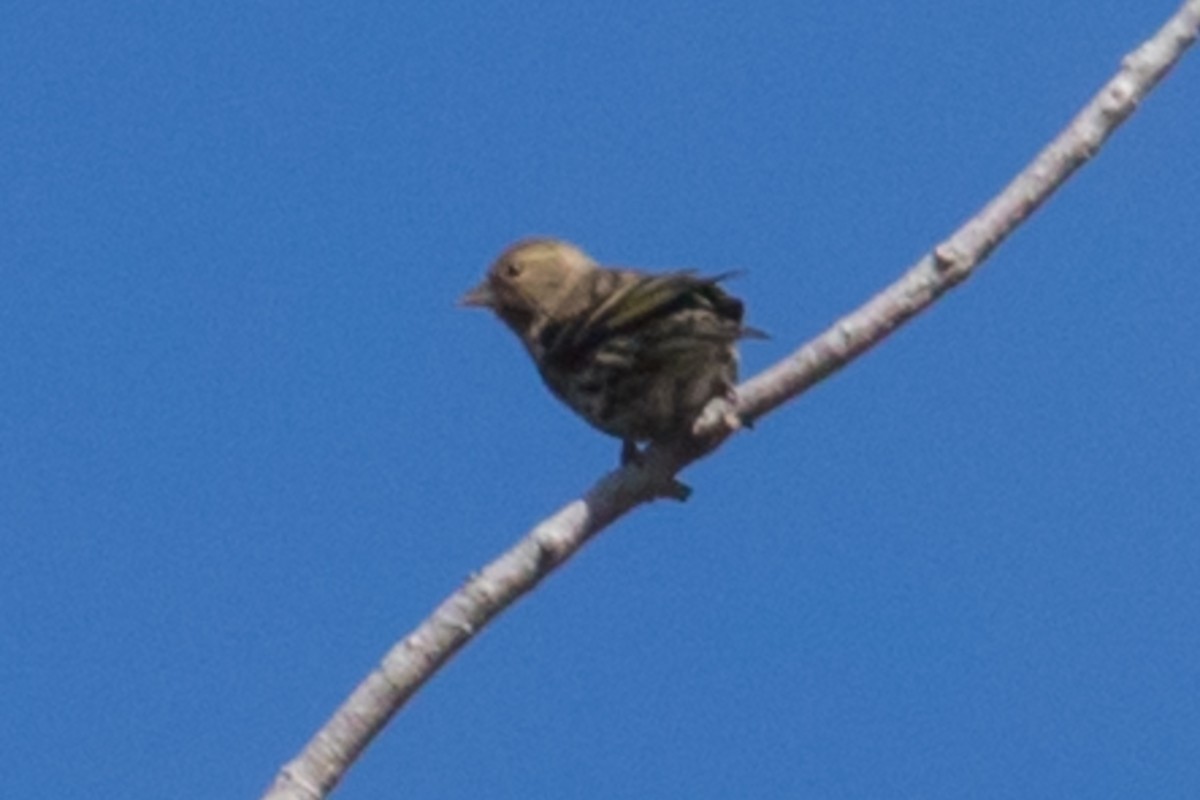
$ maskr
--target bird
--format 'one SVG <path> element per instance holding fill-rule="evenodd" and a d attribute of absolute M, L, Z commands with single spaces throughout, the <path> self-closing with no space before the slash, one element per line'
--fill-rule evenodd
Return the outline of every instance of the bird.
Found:
<path fill-rule="evenodd" d="M 701 411 L 716 396 L 734 402 L 738 368 L 737 341 L 765 335 L 743 324 L 744 304 L 719 285 L 735 272 L 706 277 L 689 270 L 658 272 L 601 266 L 575 244 L 555 238 L 535 237 L 515 241 L 494 260 L 482 281 L 460 298 L 459 305 L 489 309 L 519 338 L 551 392 L 590 425 L 622 441 L 620 463 L 640 462 L 639 444 L 687 440 Z M 739 420 L 725 417 L 731 428 L 738 427 Z"/>

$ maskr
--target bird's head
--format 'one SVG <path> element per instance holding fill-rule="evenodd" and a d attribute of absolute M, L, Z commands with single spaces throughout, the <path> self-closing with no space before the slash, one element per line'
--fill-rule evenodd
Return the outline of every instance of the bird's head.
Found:
<path fill-rule="evenodd" d="M 596 268 L 595 262 L 577 247 L 564 241 L 548 238 L 533 238 L 519 241 L 503 251 L 490 267 L 483 281 L 460 298 L 459 304 L 463 306 L 489 308 L 520 336 L 527 336 L 534 325 L 552 318 L 565 307 L 567 299 L 589 273 Z"/>

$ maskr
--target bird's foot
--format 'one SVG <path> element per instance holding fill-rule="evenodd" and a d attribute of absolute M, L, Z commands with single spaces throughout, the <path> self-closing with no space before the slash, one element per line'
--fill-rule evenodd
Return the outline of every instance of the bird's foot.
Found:
<path fill-rule="evenodd" d="M 623 440 L 620 456 L 620 463 L 622 467 L 633 466 L 640 469 L 645 465 L 644 451 L 638 448 L 637 444 L 632 440 Z M 681 502 L 685 501 L 690 497 L 692 490 L 689 486 L 671 477 L 666 484 L 659 492 L 661 496 L 677 500 Z"/>

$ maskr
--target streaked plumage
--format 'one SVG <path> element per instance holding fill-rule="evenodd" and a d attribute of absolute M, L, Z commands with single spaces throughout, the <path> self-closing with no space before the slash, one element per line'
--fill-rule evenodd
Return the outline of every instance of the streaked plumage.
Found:
<path fill-rule="evenodd" d="M 688 434 L 697 415 L 714 396 L 731 396 L 737 379 L 736 340 L 756 333 L 742 325 L 743 304 L 717 285 L 726 275 L 702 278 L 691 271 L 656 273 L 601 267 L 577 247 L 555 239 L 527 239 L 512 245 L 495 260 L 482 283 L 462 297 L 463 305 L 488 307 L 518 335 L 552 392 L 595 427 L 624 441 L 623 460 L 636 454 L 635 442 L 671 440 Z"/>

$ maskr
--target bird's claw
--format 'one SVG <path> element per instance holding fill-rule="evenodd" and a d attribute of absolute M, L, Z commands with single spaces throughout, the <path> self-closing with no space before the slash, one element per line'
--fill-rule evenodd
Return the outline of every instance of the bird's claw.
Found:
<path fill-rule="evenodd" d="M 639 468 L 643 467 L 645 462 L 644 453 L 633 440 L 623 440 L 620 456 L 620 463 L 622 467 L 633 466 Z M 685 484 L 671 477 L 668 483 L 659 491 L 660 496 L 677 500 L 681 502 L 686 501 L 692 493 L 692 489 Z"/>

